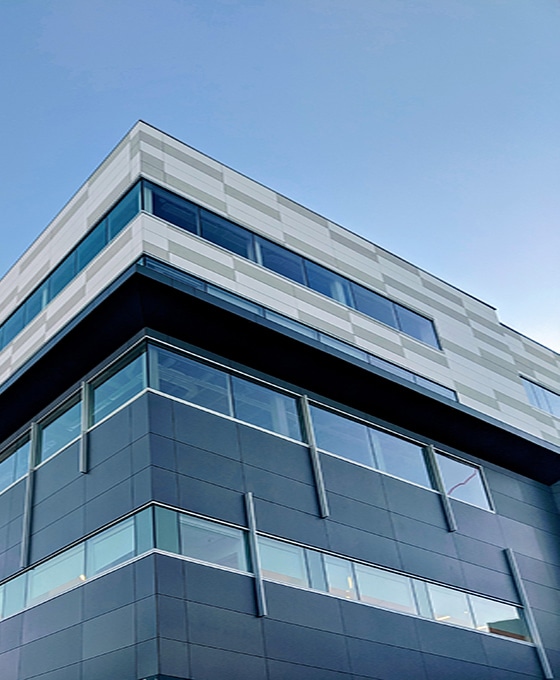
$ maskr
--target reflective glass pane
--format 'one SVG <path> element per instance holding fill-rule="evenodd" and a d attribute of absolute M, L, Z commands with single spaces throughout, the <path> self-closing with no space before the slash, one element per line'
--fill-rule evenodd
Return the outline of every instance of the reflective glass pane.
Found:
<path fill-rule="evenodd" d="M 415 376 L 415 381 L 418 385 L 427 389 L 433 392 L 452 400 L 457 401 L 457 398 L 456 394 L 453 390 L 427 379 L 420 376 Z"/>
<path fill-rule="evenodd" d="M 6 617 L 24 609 L 26 605 L 26 597 L 28 573 L 25 573 L 20 576 L 5 583 L 4 588 L 4 604 L 2 617 Z"/>
<path fill-rule="evenodd" d="M 264 386 L 233 376 L 232 383 L 235 416 L 241 420 L 295 439 L 301 440 L 301 431 L 296 400 Z"/>
<path fill-rule="evenodd" d="M 45 282 L 24 302 L 24 323 L 27 324 L 31 322 L 42 310 L 46 305 L 48 301 L 47 291 L 48 287 L 47 282 Z"/>
<path fill-rule="evenodd" d="M 477 629 L 495 634 L 522 640 L 530 640 L 530 636 L 520 610 L 516 607 L 512 605 L 496 602 L 477 596 L 471 595 L 470 600 L 473 610 L 475 618 L 475 625 Z"/>
<path fill-rule="evenodd" d="M 310 405 L 310 409 L 316 441 L 318 448 L 339 455 L 352 461 L 375 467 L 372 449 L 368 436 L 368 428 L 362 424 L 332 412 Z"/>
<path fill-rule="evenodd" d="M 325 268 L 305 259 L 304 264 L 308 285 L 312 289 L 348 306 L 354 306 L 350 282 L 346 279 Z"/>
<path fill-rule="evenodd" d="M 257 237 L 257 242 L 260 262 L 263 266 L 296 282 L 305 285 L 305 279 L 303 265 L 303 258 L 280 246 L 267 240 Z"/>
<path fill-rule="evenodd" d="M 369 316 L 381 322 L 394 328 L 397 328 L 397 322 L 395 314 L 394 304 L 386 298 L 357 284 L 353 284 L 353 291 L 356 309 Z"/>
<path fill-rule="evenodd" d="M 447 495 L 454 498 L 473 504 L 486 509 L 490 509 L 490 505 L 484 487 L 480 472 L 478 468 L 455 459 L 436 453 L 436 457 Z"/>
<path fill-rule="evenodd" d="M 225 372 L 182 355 L 158 347 L 150 346 L 150 359 L 151 365 L 150 386 L 163 392 L 189 402 L 224 414 L 231 415 L 229 388 L 229 377 Z"/>
<path fill-rule="evenodd" d="M 402 612 L 415 614 L 417 613 L 410 581 L 407 577 L 371 567 L 360 565 L 355 565 L 356 575 L 360 600 L 368 603 Z"/>
<path fill-rule="evenodd" d="M 311 588 L 325 592 L 328 592 L 324 562 L 322 554 L 320 552 L 308 549 L 305 549 L 305 554 L 307 566 L 307 572 L 309 576 L 310 586 Z"/>
<path fill-rule="evenodd" d="M 407 370 L 403 368 L 377 357 L 370 355 L 369 358 L 369 363 L 405 380 L 414 381 L 414 374 Z"/>
<path fill-rule="evenodd" d="M 346 560 L 328 555 L 324 555 L 324 559 L 328 588 L 328 592 L 334 595 L 348 599 L 357 599 L 352 563 Z"/>
<path fill-rule="evenodd" d="M 401 331 L 427 344 L 439 349 L 440 347 L 433 322 L 417 313 L 399 305 L 395 304 L 398 321 L 398 326 Z"/>
<path fill-rule="evenodd" d="M 549 408 L 549 412 L 556 417 L 560 417 L 560 396 L 555 393 L 551 391 L 546 391 L 546 397 L 548 404 Z"/>
<path fill-rule="evenodd" d="M 118 366 L 111 371 L 107 377 L 103 376 L 100 380 L 92 385 L 92 424 L 96 423 L 114 411 L 144 389 L 146 385 L 145 351 L 123 365 Z"/>
<path fill-rule="evenodd" d="M 140 183 L 137 183 L 117 204 L 111 211 L 106 218 L 108 223 L 108 241 L 112 240 L 140 211 Z"/>
<path fill-rule="evenodd" d="M 537 408 L 548 411 L 548 405 L 546 399 L 544 395 L 544 390 L 539 386 L 534 383 L 523 378 L 520 378 L 523 384 L 528 397 L 530 403 Z"/>
<path fill-rule="evenodd" d="M 130 518 L 93 537 L 86 542 L 86 548 L 87 562 L 86 573 L 89 578 L 134 557 L 135 553 L 134 519 Z"/>
<path fill-rule="evenodd" d="M 179 542 L 179 534 L 178 525 L 179 517 L 178 513 L 165 508 L 155 507 L 155 525 L 156 547 L 162 550 L 178 554 L 180 553 Z"/>
<path fill-rule="evenodd" d="M 301 335 L 317 339 L 318 337 L 318 332 L 293 319 L 274 312 L 268 309 L 264 309 L 265 318 L 269 319 L 277 324 L 292 330 Z"/>
<path fill-rule="evenodd" d="M 244 309 L 259 316 L 262 316 L 262 308 L 258 305 L 240 296 L 215 286 L 209 284 L 206 291 L 215 297 L 228 302 L 242 309 Z"/>
<path fill-rule="evenodd" d="M 84 544 L 80 544 L 30 571 L 28 575 L 28 600 L 27 605 L 31 606 L 49 598 L 53 597 L 69 588 L 82 582 L 86 579 L 84 571 Z"/>
<path fill-rule="evenodd" d="M 309 585 L 305 566 L 304 551 L 302 548 L 277 541 L 260 537 L 259 540 L 259 550 L 261 561 L 261 568 L 263 577 L 305 587 Z"/>
<path fill-rule="evenodd" d="M 428 487 L 432 487 L 422 447 L 416 444 L 382 431 L 370 427 L 370 433 L 379 467 L 383 471 L 409 481 Z"/>
<path fill-rule="evenodd" d="M 45 423 L 40 425 L 40 442 L 38 463 L 45 460 L 79 436 L 81 431 L 81 401 L 74 401 L 66 404 L 54 413 Z"/>
<path fill-rule="evenodd" d="M 207 562 L 244 571 L 248 571 L 248 562 L 245 537 L 244 532 L 234 528 L 184 515 L 179 515 L 179 521 L 181 541 L 181 553 L 186 556 Z"/>
<path fill-rule="evenodd" d="M 4 606 L 4 586 L 0 586 L 0 618 L 1 620 L 4 616 L 3 612 Z"/>
<path fill-rule="evenodd" d="M 25 321 L 24 319 L 25 315 L 25 310 L 24 306 L 22 306 L 14 312 L 3 324 L 3 339 L 2 337 L 3 346 L 5 346 L 23 329 Z"/>
<path fill-rule="evenodd" d="M 368 354 L 354 346 L 325 334 L 321 333 L 319 335 L 321 343 L 334 348 L 346 354 L 354 357 L 362 361 L 367 362 L 368 360 Z"/>
<path fill-rule="evenodd" d="M 474 625 L 467 601 L 467 597 L 465 593 L 432 584 L 427 584 L 435 620 L 472 628 Z"/>
<path fill-rule="evenodd" d="M 25 442 L 17 444 L 9 449 L 0 463 L 0 492 L 14 482 L 26 474 L 29 464 L 30 443 L 28 438 Z"/>
<path fill-rule="evenodd" d="M 76 251 L 77 263 L 77 271 L 79 272 L 83 270 L 96 256 L 104 248 L 107 243 L 107 220 L 104 220 L 94 228 L 77 247 Z"/>
<path fill-rule="evenodd" d="M 72 252 L 68 257 L 64 259 L 50 275 L 48 281 L 49 282 L 48 295 L 49 301 L 53 299 L 74 277 L 76 274 L 76 253 Z"/>
<path fill-rule="evenodd" d="M 156 216 L 192 233 L 197 233 L 198 229 L 198 208 L 187 201 L 161 188 L 146 184 L 151 189 L 152 195 L 151 199 L 152 203 L 151 212 Z"/>
<path fill-rule="evenodd" d="M 150 507 L 134 515 L 135 547 L 135 554 L 139 555 L 155 547 L 154 542 L 153 509 Z"/>
<path fill-rule="evenodd" d="M 211 213 L 201 210 L 200 215 L 202 237 L 224 248 L 229 251 L 237 254 L 249 259 L 254 259 L 253 250 L 253 235 L 249 231 Z"/>

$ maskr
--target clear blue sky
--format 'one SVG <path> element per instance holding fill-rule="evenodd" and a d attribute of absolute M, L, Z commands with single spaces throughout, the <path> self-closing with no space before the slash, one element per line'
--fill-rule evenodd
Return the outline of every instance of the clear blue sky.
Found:
<path fill-rule="evenodd" d="M 0 89 L 2 101 L 0 197 L 2 201 L 0 275 L 4 274 L 135 121 L 141 118 L 253 178 L 277 190 L 497 307 L 501 321 L 560 352 L 560 0 L 0 0 Z"/>

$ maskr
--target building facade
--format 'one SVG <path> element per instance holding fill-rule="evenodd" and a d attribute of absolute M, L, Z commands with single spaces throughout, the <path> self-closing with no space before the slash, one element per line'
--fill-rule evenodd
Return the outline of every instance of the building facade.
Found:
<path fill-rule="evenodd" d="M 287 680 L 433 680 L 525 680 L 560 677 L 560 356 L 501 324 L 494 308 L 139 121 L 0 282 L 0 677 L 4 680 Z"/>

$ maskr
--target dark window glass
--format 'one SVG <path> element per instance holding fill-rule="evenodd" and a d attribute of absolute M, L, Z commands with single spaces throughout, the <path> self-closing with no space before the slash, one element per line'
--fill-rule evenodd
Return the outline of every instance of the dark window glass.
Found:
<path fill-rule="evenodd" d="M 42 462 L 58 451 L 63 448 L 73 440 L 79 436 L 81 429 L 81 401 L 71 401 L 61 407 L 40 426 L 40 446 L 38 463 Z"/>
<path fill-rule="evenodd" d="M 348 306 L 354 307 L 350 282 L 344 278 L 319 265 L 305 259 L 304 264 L 309 288 L 310 288 L 331 298 Z"/>
<path fill-rule="evenodd" d="M 24 328 L 24 306 L 21 306 L 7 319 L 3 326 L 3 345 L 5 346 Z"/>
<path fill-rule="evenodd" d="M 198 211 L 197 207 L 165 190 L 154 186 L 146 184 L 151 191 L 151 212 L 156 216 L 192 233 L 198 233 Z"/>
<path fill-rule="evenodd" d="M 91 423 L 95 424 L 131 399 L 146 387 L 145 352 L 135 357 L 126 358 L 127 363 L 118 365 L 110 371 L 108 375 L 104 375 L 92 385 L 92 404 Z"/>
<path fill-rule="evenodd" d="M 228 221 L 203 210 L 200 211 L 201 229 L 201 234 L 203 238 L 245 258 L 254 259 L 253 248 L 253 236 L 251 232 Z"/>
<path fill-rule="evenodd" d="M 490 505 L 488 499 L 481 476 L 480 470 L 476 467 L 467 464 L 461 461 L 436 453 L 436 457 L 447 495 L 453 498 L 467 502 L 486 509 L 490 509 Z"/>
<path fill-rule="evenodd" d="M 80 272 L 96 257 L 107 244 L 107 220 L 104 220 L 94 228 L 77 247 L 76 251 L 77 263 L 77 271 Z"/>
<path fill-rule="evenodd" d="M 305 280 L 303 264 L 303 258 L 282 247 L 267 240 L 257 237 L 256 240 L 259 256 L 259 262 L 265 267 L 298 283 L 305 285 Z"/>
<path fill-rule="evenodd" d="M 434 326 L 432 321 L 406 308 L 399 305 L 395 305 L 398 319 L 398 326 L 401 331 L 427 344 L 439 349 L 440 347 L 438 339 L 436 335 Z"/>
<path fill-rule="evenodd" d="M 24 308 L 24 324 L 26 325 L 32 321 L 42 310 L 46 305 L 48 301 L 47 296 L 47 282 L 45 282 L 27 299 L 23 306 Z"/>
<path fill-rule="evenodd" d="M 301 440 L 301 432 L 297 404 L 294 398 L 284 395 L 269 388 L 238 377 L 232 376 L 232 382 L 234 409 L 234 414 L 238 419 L 295 439 Z"/>
<path fill-rule="evenodd" d="M 379 469 L 383 471 L 409 481 L 431 488 L 432 486 L 422 447 L 416 444 L 382 431 L 370 427 L 369 432 L 372 440 Z"/>
<path fill-rule="evenodd" d="M 232 415 L 230 404 L 229 376 L 225 372 L 179 354 L 157 347 L 150 346 L 150 386 L 158 390 L 194 404 L 228 415 Z"/>
<path fill-rule="evenodd" d="M 398 328 L 395 313 L 394 304 L 386 298 L 357 284 L 353 284 L 353 291 L 356 309 L 369 316 L 385 324 L 394 328 Z"/>
<path fill-rule="evenodd" d="M 310 410 L 317 446 L 321 449 L 341 456 L 352 461 L 375 467 L 372 448 L 368 435 L 368 429 L 365 425 L 335 413 L 311 405 Z"/>
<path fill-rule="evenodd" d="M 245 571 L 249 568 L 245 536 L 241 530 L 185 515 L 179 515 L 179 522 L 181 542 L 181 554 L 196 559 L 227 567 Z"/>
<path fill-rule="evenodd" d="M 76 253 L 74 251 L 60 263 L 54 271 L 50 275 L 48 280 L 49 284 L 48 293 L 49 301 L 53 299 L 56 295 L 63 290 L 66 286 L 76 275 Z"/>
<path fill-rule="evenodd" d="M 110 212 L 107 217 L 108 223 L 108 240 L 110 241 L 140 212 L 140 183 L 137 183 L 115 206 Z"/>

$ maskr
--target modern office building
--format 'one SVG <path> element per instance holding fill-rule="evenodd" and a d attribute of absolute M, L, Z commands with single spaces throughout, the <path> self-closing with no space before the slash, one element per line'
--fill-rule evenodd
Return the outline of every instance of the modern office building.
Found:
<path fill-rule="evenodd" d="M 494 308 L 140 121 L 128 134 L 0 282 L 0 680 L 418 680 L 524 680 L 560 677 L 560 356 L 500 323 Z"/>

